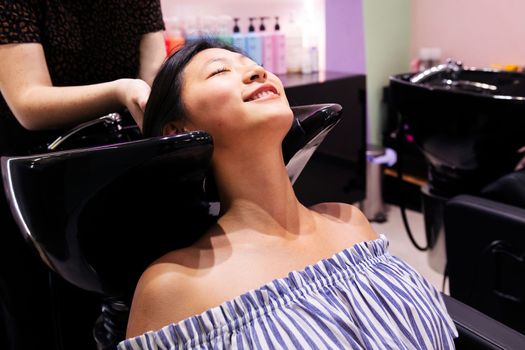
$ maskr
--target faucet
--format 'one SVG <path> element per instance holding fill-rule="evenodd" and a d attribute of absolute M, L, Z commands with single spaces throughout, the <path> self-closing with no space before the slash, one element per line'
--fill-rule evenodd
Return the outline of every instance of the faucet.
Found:
<path fill-rule="evenodd" d="M 101 124 L 108 125 L 113 125 L 118 129 L 116 130 L 121 130 L 122 126 L 121 124 L 122 118 L 119 113 L 111 113 L 93 120 L 88 121 L 81 124 L 74 128 L 66 134 L 60 136 L 47 146 L 47 151 L 53 151 L 64 142 L 71 137 L 84 130 L 92 126 Z"/>
<path fill-rule="evenodd" d="M 445 72 L 451 74 L 451 79 L 456 80 L 458 77 L 459 72 L 463 69 L 463 64 L 461 61 L 457 61 L 449 58 L 446 63 L 435 66 L 425 70 L 422 72 L 417 74 L 410 78 L 410 82 L 415 83 L 420 83 L 440 73 Z"/>

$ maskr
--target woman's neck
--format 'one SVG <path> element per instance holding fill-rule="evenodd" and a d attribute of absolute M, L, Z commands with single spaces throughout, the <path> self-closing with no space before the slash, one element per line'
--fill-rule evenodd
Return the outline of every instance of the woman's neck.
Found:
<path fill-rule="evenodd" d="M 217 184 L 220 190 L 221 204 L 223 214 L 221 221 L 234 229 L 248 228 L 268 234 L 283 234 L 287 233 L 298 234 L 312 223 L 310 211 L 300 204 L 295 195 L 282 159 L 282 153 L 278 152 L 259 153 L 261 154 L 239 155 L 240 159 L 229 153 L 227 159 L 221 159 L 220 154 L 214 154 L 214 163 L 221 165 L 213 167 Z"/>

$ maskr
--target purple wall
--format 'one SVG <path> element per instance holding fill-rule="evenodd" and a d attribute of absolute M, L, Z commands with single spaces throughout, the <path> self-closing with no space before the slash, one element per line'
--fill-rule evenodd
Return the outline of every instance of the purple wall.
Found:
<path fill-rule="evenodd" d="M 364 38 L 363 15 L 362 0 L 325 0 L 326 22 L 326 69 L 329 71 L 334 71 L 360 73 L 366 73 Z"/>

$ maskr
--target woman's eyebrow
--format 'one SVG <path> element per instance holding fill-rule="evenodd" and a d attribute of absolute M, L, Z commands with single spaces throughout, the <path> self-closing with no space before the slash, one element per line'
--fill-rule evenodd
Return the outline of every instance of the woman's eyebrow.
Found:
<path fill-rule="evenodd" d="M 247 61 L 254 62 L 251 58 L 243 54 L 239 53 L 237 57 L 239 61 Z"/>
<path fill-rule="evenodd" d="M 224 57 L 215 57 L 213 58 L 212 58 L 203 63 L 201 67 L 199 68 L 200 74 L 201 74 L 205 77 L 208 77 L 210 69 L 209 67 L 214 63 L 218 62 L 222 62 L 222 64 L 225 64 L 231 61 Z"/>
<path fill-rule="evenodd" d="M 232 59 L 227 57 L 214 57 L 205 62 L 204 66 L 207 66 L 215 62 L 220 62 L 231 63 L 232 61 Z M 235 58 L 236 60 L 241 61 L 248 61 L 253 62 L 253 60 L 246 56 L 240 53 L 238 53 Z"/>
<path fill-rule="evenodd" d="M 218 62 L 222 62 L 220 63 L 231 65 L 234 60 L 240 62 L 242 63 L 240 64 L 245 64 L 247 63 L 243 63 L 243 61 L 251 63 L 256 64 L 253 60 L 246 56 L 238 52 L 235 58 L 227 57 L 215 57 L 211 58 L 205 62 L 202 66 L 201 71 L 206 74 L 207 74 L 208 70 L 208 67 L 212 64 Z"/>
<path fill-rule="evenodd" d="M 218 62 L 229 62 L 229 59 L 222 57 L 216 57 L 214 58 L 209 59 L 211 60 L 206 61 L 204 65 L 205 67 L 213 63 Z"/>

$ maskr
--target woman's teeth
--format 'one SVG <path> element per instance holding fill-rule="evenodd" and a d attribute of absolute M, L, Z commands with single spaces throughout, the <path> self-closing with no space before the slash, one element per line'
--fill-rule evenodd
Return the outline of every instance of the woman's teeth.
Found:
<path fill-rule="evenodd" d="M 268 91 L 264 91 L 257 94 L 248 100 L 251 101 L 256 100 L 269 95 L 275 95 L 275 93 L 271 91 L 267 90 Z"/>

